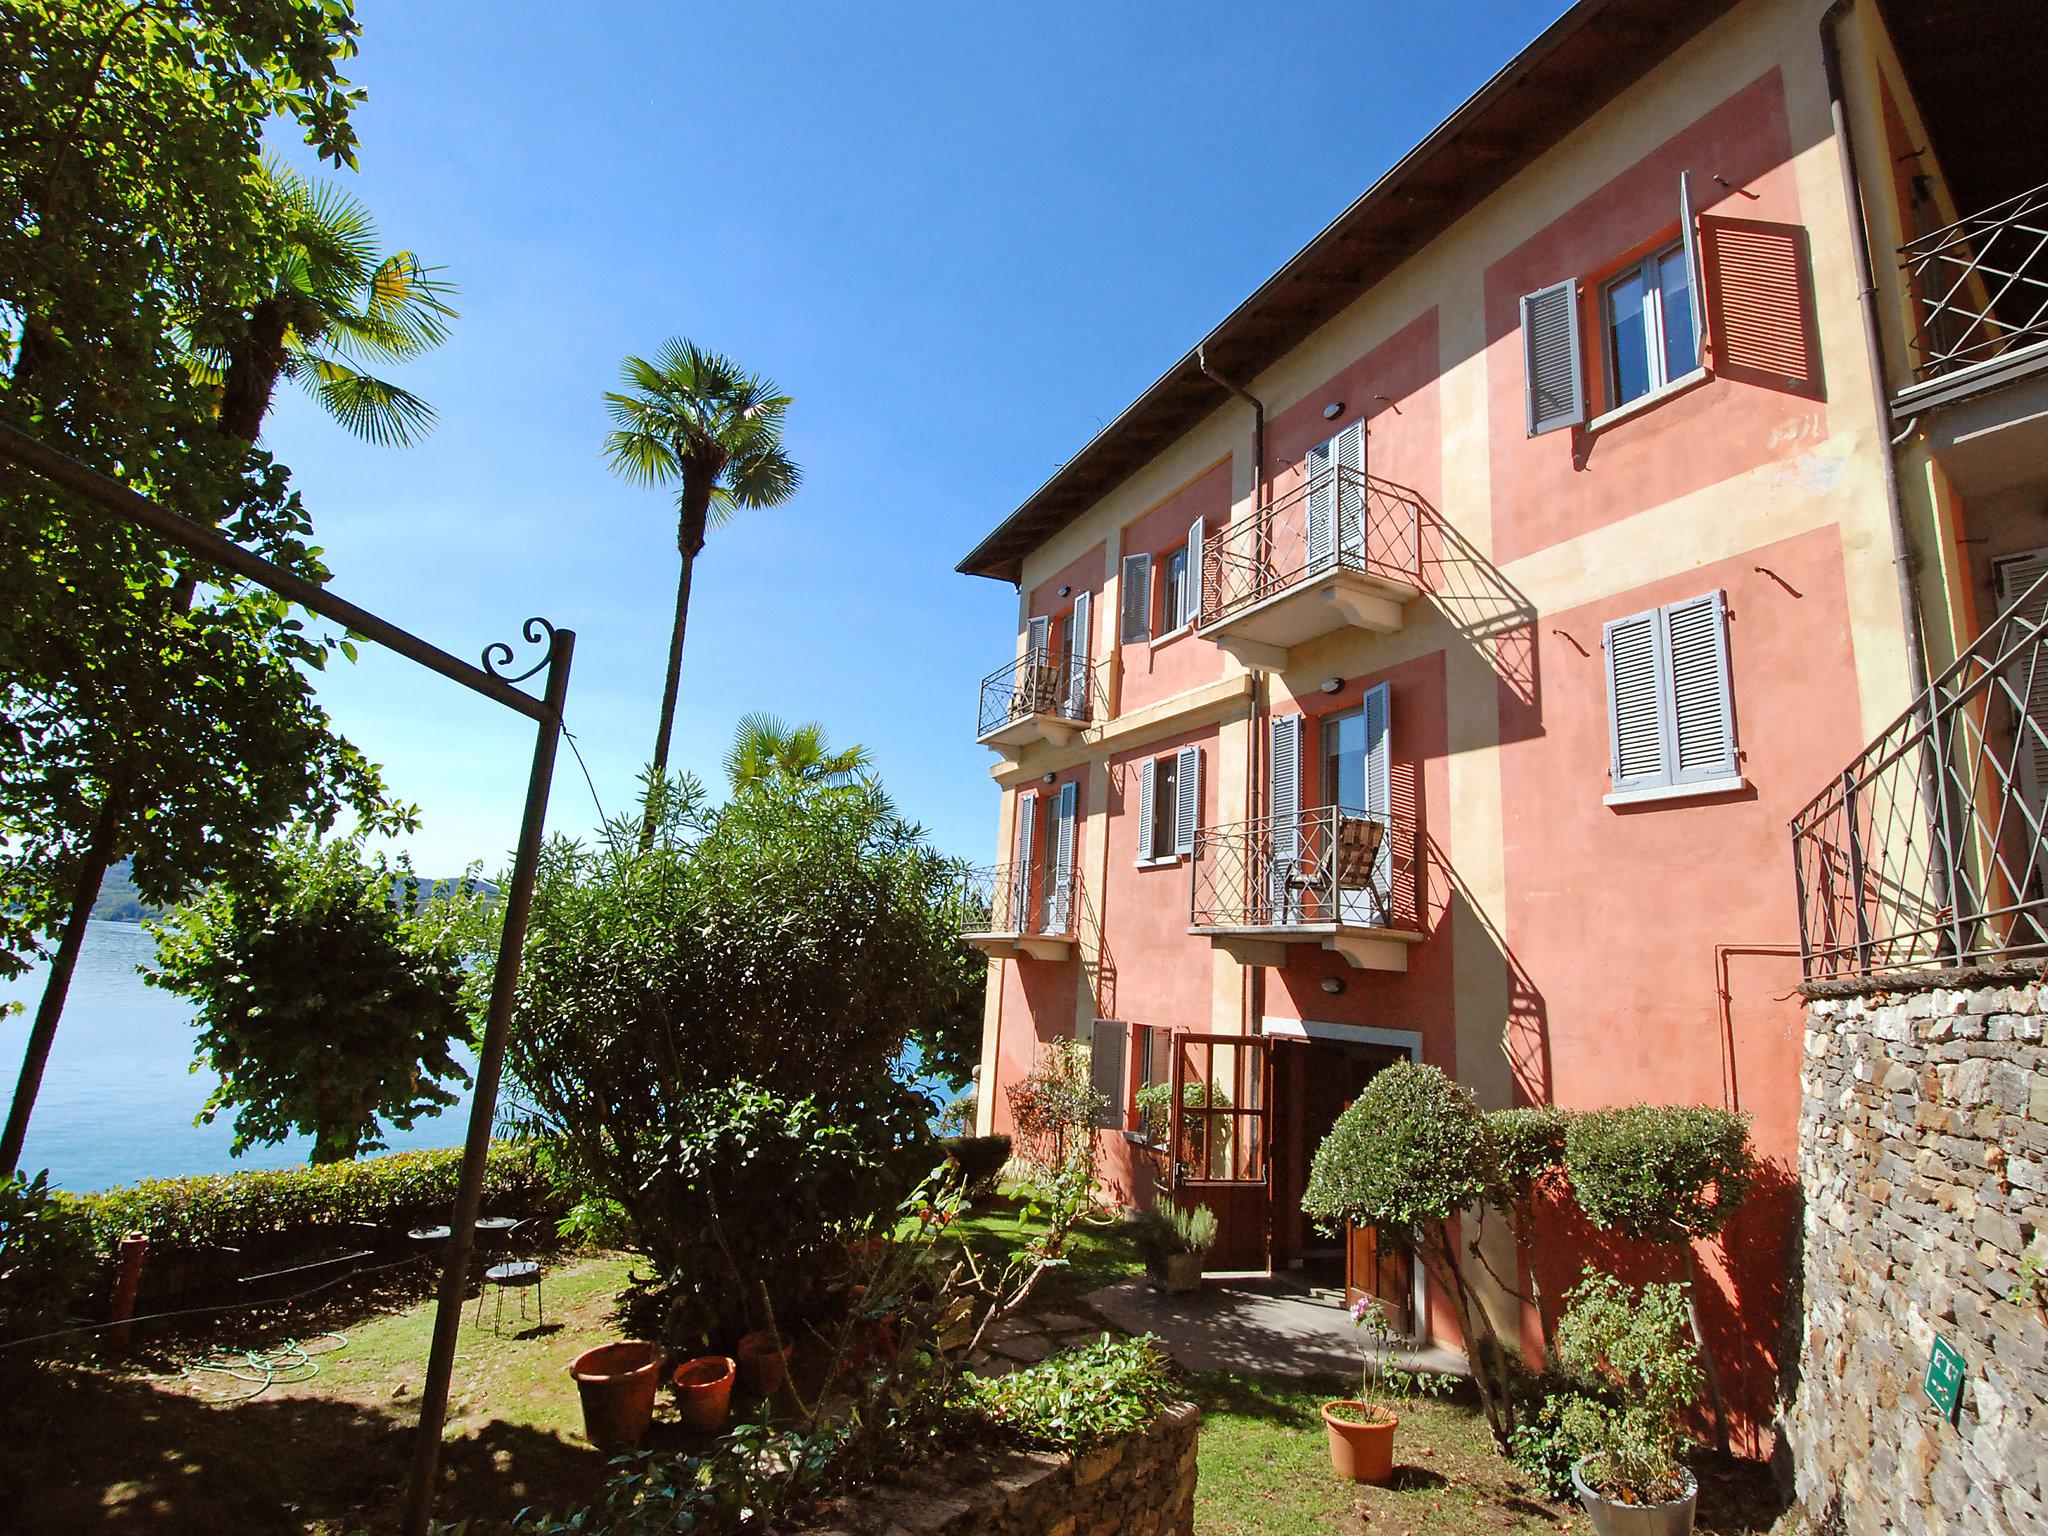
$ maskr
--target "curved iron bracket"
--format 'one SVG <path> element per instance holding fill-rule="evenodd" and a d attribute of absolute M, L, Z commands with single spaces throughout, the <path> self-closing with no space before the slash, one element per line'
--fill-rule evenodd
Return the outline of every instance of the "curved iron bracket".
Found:
<path fill-rule="evenodd" d="M 517 684 L 534 676 L 546 668 L 553 656 L 557 646 L 557 633 L 553 625 L 543 617 L 528 617 L 521 629 L 526 644 L 542 644 L 544 648 L 538 660 L 524 671 L 512 676 L 501 669 L 512 663 L 516 652 L 510 643 L 499 641 L 493 642 L 482 652 L 482 665 L 489 675 L 507 684 Z"/>

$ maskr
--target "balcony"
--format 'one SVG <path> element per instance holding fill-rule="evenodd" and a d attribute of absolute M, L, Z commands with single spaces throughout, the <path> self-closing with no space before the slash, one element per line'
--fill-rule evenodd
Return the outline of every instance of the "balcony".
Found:
<path fill-rule="evenodd" d="M 1083 657 L 1054 657 L 1045 648 L 1033 648 L 1017 661 L 992 673 L 981 682 L 977 740 L 1013 760 L 1026 747 L 1042 743 L 1060 744 L 1069 740 L 1098 715 L 1102 704 L 1100 669 Z"/>
<path fill-rule="evenodd" d="M 2048 368 L 2048 185 L 2043 185 L 1901 246 L 1898 256 L 1917 306 L 1917 329 L 1910 342 L 1915 382 L 1900 391 L 1894 407 L 1900 411 L 1937 404 Z"/>
<path fill-rule="evenodd" d="M 1809 983 L 1855 983 L 1875 975 L 1933 968 L 1970 967 L 2048 955 L 2048 836 L 2044 836 L 2044 807 L 2048 799 L 2048 578 L 2044 575 L 1988 628 L 1892 726 L 1828 783 L 1792 820 L 1804 979 Z"/>
<path fill-rule="evenodd" d="M 1405 490 L 1348 466 L 1332 465 L 1249 519 L 1233 523 L 1209 539 L 1204 548 L 1202 608 L 1198 631 L 1251 668 L 1285 671 L 1294 648 L 1344 627 L 1391 633 L 1402 627 L 1404 606 L 1423 590 L 1421 571 L 1421 501 Z"/>
<path fill-rule="evenodd" d="M 1423 939 L 1418 916 L 1414 826 L 1406 817 L 1323 808 L 1199 830 L 1191 870 L 1190 933 L 1205 936 L 1245 964 L 1282 965 L 1291 946 L 1314 946 L 1340 954 L 1354 969 L 1406 971 L 1409 947 Z"/>
<path fill-rule="evenodd" d="M 959 900 L 961 938 L 994 959 L 1064 960 L 1074 953 L 1075 912 L 1079 893 L 1078 874 L 1047 878 L 1040 864 L 1022 861 L 964 871 Z"/>

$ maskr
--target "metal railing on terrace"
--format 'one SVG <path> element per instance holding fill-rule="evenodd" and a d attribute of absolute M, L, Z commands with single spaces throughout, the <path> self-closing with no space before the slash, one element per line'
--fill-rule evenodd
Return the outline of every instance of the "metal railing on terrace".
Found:
<path fill-rule="evenodd" d="M 2048 575 L 2044 575 L 1984 631 L 1905 713 L 1792 819 L 1792 836 L 1800 910 L 1803 975 L 1811 982 L 2048 954 L 2048 839 L 2044 839 L 2044 802 L 2048 793 Z"/>
<path fill-rule="evenodd" d="M 1060 937 L 1072 935 L 1080 887 L 1078 870 L 1062 878 L 1036 861 L 1021 861 L 964 870 L 958 904 L 962 935 L 1036 935 Z"/>
<path fill-rule="evenodd" d="M 1918 302 L 1919 326 L 1910 343 L 1916 382 L 1931 381 L 2048 341 L 2048 185 L 2043 185 L 1907 243 L 1898 252 Z"/>
<path fill-rule="evenodd" d="M 1405 816 L 1321 807 L 1296 813 L 1198 829 L 1191 863 L 1190 925 L 1199 928 L 1289 928 L 1328 925 L 1418 931 L 1415 824 Z"/>
<path fill-rule="evenodd" d="M 1204 546 L 1201 622 L 1208 627 L 1297 584 L 1343 569 L 1420 588 L 1422 503 L 1412 492 L 1348 466 L 1333 465 L 1308 479 L 1251 518 L 1235 522 L 1210 537 Z"/>
<path fill-rule="evenodd" d="M 1081 725 L 1095 718 L 1105 702 L 1099 668 L 1083 656 L 1057 657 L 1041 647 L 1028 650 L 1022 657 L 988 675 L 981 683 L 977 733 L 977 741 L 1033 715 L 1049 715 Z"/>

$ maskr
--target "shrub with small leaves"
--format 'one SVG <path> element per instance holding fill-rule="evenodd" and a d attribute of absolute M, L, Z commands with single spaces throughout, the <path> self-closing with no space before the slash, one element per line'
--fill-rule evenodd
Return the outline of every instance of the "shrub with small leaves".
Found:
<path fill-rule="evenodd" d="M 85 1279 L 92 1263 L 92 1242 L 88 1224 L 65 1199 L 49 1190 L 46 1171 L 30 1177 L 17 1174 L 0 1181 L 0 1345 L 26 1339 L 63 1325 L 71 1299 Z M 10 1375 L 30 1361 L 34 1346 L 0 1352 L 0 1376 Z"/>
<path fill-rule="evenodd" d="M 1152 1337 L 1116 1338 L 1105 1337 L 998 1378 L 965 1377 L 956 1400 L 962 1409 L 1008 1438 L 1027 1445 L 1070 1451 L 1079 1450 L 1148 1426 L 1175 1397 L 1171 1365 Z"/>
<path fill-rule="evenodd" d="M 1513 1202 L 1523 1199 L 1541 1181 L 1564 1166 L 1568 1130 L 1573 1117 L 1568 1111 L 1548 1106 L 1510 1108 L 1486 1112 L 1486 1124 L 1504 1197 Z"/>
<path fill-rule="evenodd" d="M 1755 1171 L 1746 1115 L 1710 1106 L 1636 1106 L 1591 1111 L 1573 1117 L 1566 1135 L 1566 1169 L 1577 1201 L 1593 1224 L 1645 1241 L 1666 1244 L 1717 1235 L 1746 1199 Z"/>
<path fill-rule="evenodd" d="M 1398 1231 L 1445 1221 L 1486 1198 L 1496 1183 L 1485 1120 L 1471 1094 L 1436 1067 L 1399 1063 L 1380 1072 L 1344 1112 L 1316 1150 L 1301 1208 L 1333 1235 L 1347 1222 Z"/>
<path fill-rule="evenodd" d="M 1582 1394 L 1564 1398 L 1556 1415 L 1558 1432 L 1566 1446 L 1587 1457 L 1586 1480 L 1605 1497 L 1625 1503 L 1660 1503 L 1682 1496 L 1690 1481 L 1679 1457 L 1689 1442 L 1681 1417 L 1701 1396 L 1706 1379 L 1690 1333 L 1686 1286 L 1654 1283 L 1636 1294 L 1620 1280 L 1588 1269 L 1560 1322 L 1557 1343 L 1558 1360 L 1569 1371 L 1614 1393 L 1615 1404 Z"/>
<path fill-rule="evenodd" d="M 983 1137 L 961 1136 L 941 1138 L 938 1148 L 946 1157 L 963 1192 L 970 1202 L 992 1193 L 1011 1155 L 1012 1143 L 1008 1136 L 992 1135 Z"/>

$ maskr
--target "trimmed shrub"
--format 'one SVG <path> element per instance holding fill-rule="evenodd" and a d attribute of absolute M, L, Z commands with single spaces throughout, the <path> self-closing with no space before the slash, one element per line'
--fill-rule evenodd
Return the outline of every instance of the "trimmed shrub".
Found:
<path fill-rule="evenodd" d="M 87 1220 L 96 1249 L 110 1255 L 124 1234 L 139 1231 L 157 1244 L 185 1247 L 243 1247 L 266 1238 L 348 1222 L 365 1222 L 394 1228 L 429 1220 L 445 1221 L 457 1193 L 461 1149 L 407 1152 L 314 1166 L 149 1180 L 95 1194 L 58 1197 Z M 554 1200 L 535 1142 L 497 1142 L 491 1146 L 485 1188 L 487 1205 L 516 1214 L 553 1213 Z"/>
<path fill-rule="evenodd" d="M 1587 1112 L 1573 1118 L 1566 1137 L 1566 1168 L 1578 1203 L 1594 1225 L 1649 1242 L 1667 1244 L 1716 1235 L 1746 1199 L 1755 1171 L 1746 1115 L 1710 1106 L 1635 1106 Z"/>
<path fill-rule="evenodd" d="M 960 1188 L 969 1201 L 979 1200 L 992 1193 L 1011 1155 L 1011 1138 L 1003 1135 L 961 1136 L 941 1139 L 939 1147 L 956 1169 Z"/>
<path fill-rule="evenodd" d="M 962 1409 L 1008 1439 L 1031 1446 L 1072 1452 L 1148 1426 L 1176 1398 L 1171 1365 L 1152 1337 L 1115 1338 L 1105 1337 L 998 1378 L 965 1377 L 957 1398 Z"/>
<path fill-rule="evenodd" d="M 46 1172 L 30 1178 L 18 1174 L 0 1181 L 0 1345 L 29 1338 L 64 1325 L 72 1299 L 91 1269 L 92 1241 L 88 1225 L 61 1194 L 48 1189 Z M 27 1368 L 38 1352 L 36 1345 L 0 1352 L 0 1380 L 10 1379 Z"/>
<path fill-rule="evenodd" d="M 1511 1203 L 1523 1200 L 1542 1178 L 1561 1169 L 1565 1161 L 1568 1130 L 1574 1117 L 1568 1111 L 1548 1106 L 1512 1108 L 1487 1112 L 1485 1117 L 1497 1172 L 1504 1187 L 1503 1196 Z"/>

